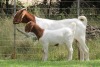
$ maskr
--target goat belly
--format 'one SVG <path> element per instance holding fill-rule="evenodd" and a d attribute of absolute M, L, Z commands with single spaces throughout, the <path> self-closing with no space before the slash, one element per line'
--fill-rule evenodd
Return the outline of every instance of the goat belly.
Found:
<path fill-rule="evenodd" d="M 48 43 L 53 45 L 58 44 L 64 44 L 65 40 L 65 38 L 69 37 L 67 35 L 67 37 L 64 35 L 66 30 L 64 29 L 60 29 L 56 30 L 45 30 L 42 37 L 39 39 L 43 42 L 48 42 Z M 68 30 L 67 29 L 67 31 L 68 31 Z"/>

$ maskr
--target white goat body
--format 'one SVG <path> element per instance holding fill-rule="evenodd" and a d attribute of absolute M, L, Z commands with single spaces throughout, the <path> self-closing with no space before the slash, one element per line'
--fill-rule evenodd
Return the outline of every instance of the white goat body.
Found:
<path fill-rule="evenodd" d="M 55 20 L 46 19 L 35 17 L 36 21 L 36 22 L 40 27 L 44 29 L 48 29 L 53 30 L 65 27 L 69 27 L 73 21 L 74 22 L 76 23 L 76 28 L 74 38 L 75 36 L 75 38 L 79 43 L 77 46 L 79 47 L 80 53 L 80 60 L 82 60 L 83 62 L 84 59 L 89 60 L 89 50 L 85 42 L 86 31 L 87 19 L 85 16 L 79 16 L 77 20 L 77 18 L 71 19 Z"/>
<path fill-rule="evenodd" d="M 63 27 L 65 28 L 61 28 L 56 30 L 49 30 L 45 29 L 45 30 L 42 37 L 38 40 L 41 41 L 42 39 L 44 43 L 44 41 L 54 45 L 58 43 L 60 44 L 64 44 L 66 40 L 69 41 L 70 41 L 70 38 L 68 37 L 73 36 L 74 38 L 74 30 L 72 28 L 68 27 Z M 75 28 L 74 26 L 73 28 Z"/>
<path fill-rule="evenodd" d="M 70 27 L 66 27 L 55 30 L 49 30 L 45 29 L 43 33 L 43 35 L 39 40 L 39 41 L 43 46 L 44 53 L 43 60 L 46 61 L 48 57 L 48 46 L 50 45 L 54 45 L 58 43 L 61 44 L 66 44 L 66 45 L 68 49 L 68 60 L 72 60 L 72 56 L 73 52 L 72 44 L 74 39 L 75 29 L 76 29 L 76 25 L 73 21 L 73 23 L 71 23 Z"/>
<path fill-rule="evenodd" d="M 68 19 L 58 20 L 54 20 L 44 19 L 36 17 L 36 22 L 41 28 L 46 29 L 53 30 L 58 29 L 64 27 L 69 27 L 73 21 L 74 23 L 75 21 L 77 28 L 76 26 L 75 34 L 75 38 L 76 40 L 82 35 L 86 36 L 85 35 L 86 30 L 87 19 L 84 19 L 84 21 L 86 21 L 86 22 L 79 21 L 81 20 L 77 19 L 73 18 L 75 19 Z"/>

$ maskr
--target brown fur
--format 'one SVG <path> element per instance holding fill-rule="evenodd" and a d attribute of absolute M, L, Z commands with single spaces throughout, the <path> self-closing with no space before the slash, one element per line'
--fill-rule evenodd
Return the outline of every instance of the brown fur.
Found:
<path fill-rule="evenodd" d="M 13 19 L 13 23 L 15 24 L 24 23 L 28 23 L 30 21 L 36 22 L 35 18 L 36 17 L 29 13 L 28 12 L 26 9 L 22 9 L 18 11 L 17 11 Z"/>
<path fill-rule="evenodd" d="M 37 37 L 39 41 L 40 36 L 41 37 L 42 37 L 44 30 L 45 29 L 40 28 L 37 24 L 32 21 L 30 21 L 30 23 L 29 21 L 25 27 L 25 32 L 33 32 Z"/>

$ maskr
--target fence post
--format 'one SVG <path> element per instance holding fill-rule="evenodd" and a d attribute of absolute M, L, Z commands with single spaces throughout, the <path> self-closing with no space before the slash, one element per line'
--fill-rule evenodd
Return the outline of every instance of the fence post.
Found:
<path fill-rule="evenodd" d="M 77 16 L 81 15 L 80 14 L 80 0 L 77 0 Z"/>
<path fill-rule="evenodd" d="M 14 39 L 13 48 L 13 52 L 11 56 L 12 59 L 16 59 L 16 24 L 14 24 Z M 14 16 L 16 12 L 16 0 L 14 0 Z"/>
<path fill-rule="evenodd" d="M 48 16 L 50 19 L 50 14 L 51 4 L 51 0 L 50 1 L 49 5 L 48 3 L 48 9 L 47 7 L 48 11 L 47 9 Z"/>
<path fill-rule="evenodd" d="M 77 16 L 80 16 L 80 0 L 77 0 Z M 78 47 L 78 59 L 80 59 L 80 52 Z M 79 44 L 78 42 L 77 44 Z"/>

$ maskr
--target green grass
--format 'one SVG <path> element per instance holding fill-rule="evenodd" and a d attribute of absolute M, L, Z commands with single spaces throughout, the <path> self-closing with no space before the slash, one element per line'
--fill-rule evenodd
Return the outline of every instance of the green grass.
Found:
<path fill-rule="evenodd" d="M 45 61 L 47 62 L 39 61 L 25 60 L 0 60 L 0 67 L 100 67 L 100 60 L 96 60 L 84 61 L 75 61 L 77 60 L 69 61 Z"/>

